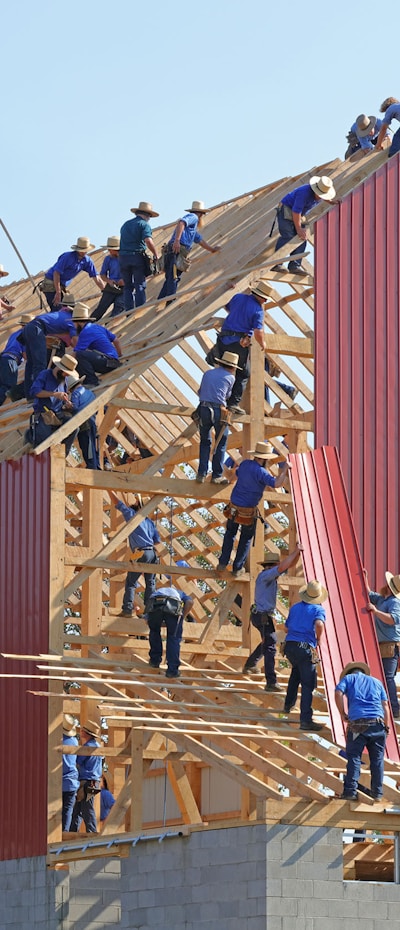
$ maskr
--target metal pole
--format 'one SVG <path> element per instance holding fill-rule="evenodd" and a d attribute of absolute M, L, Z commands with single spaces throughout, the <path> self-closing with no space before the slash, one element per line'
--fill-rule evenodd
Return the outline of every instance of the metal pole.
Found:
<path fill-rule="evenodd" d="M 398 885 L 400 884 L 400 833 L 395 831 L 394 838 L 394 883 Z"/>
<path fill-rule="evenodd" d="M 18 257 L 25 271 L 33 286 L 35 291 L 37 286 L 28 269 L 16 245 L 1 218 L 0 219 L 0 224 Z"/>

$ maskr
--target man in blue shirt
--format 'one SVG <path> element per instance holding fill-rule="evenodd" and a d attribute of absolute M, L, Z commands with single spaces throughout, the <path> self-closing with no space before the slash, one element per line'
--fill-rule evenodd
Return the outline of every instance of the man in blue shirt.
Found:
<path fill-rule="evenodd" d="M 275 478 L 266 470 L 267 461 L 275 461 L 276 457 L 269 442 L 258 442 L 255 449 L 248 452 L 255 457 L 251 459 L 244 459 L 237 468 L 236 475 L 236 482 L 231 495 L 230 502 L 225 509 L 228 517 L 221 553 L 217 568 L 219 570 L 225 570 L 229 562 L 235 537 L 240 525 L 240 536 L 235 558 L 233 563 L 232 574 L 237 577 L 245 571 L 244 567 L 256 529 L 257 521 L 257 506 L 263 496 L 266 486 L 275 489 L 283 486 L 290 463 L 286 463 L 279 476 Z"/>
<path fill-rule="evenodd" d="M 263 566 L 263 570 L 258 575 L 255 583 L 254 604 L 251 610 L 251 623 L 260 633 L 262 640 L 249 656 L 243 669 L 244 673 L 254 673 L 257 669 L 257 662 L 264 655 L 264 667 L 266 682 L 265 690 L 270 692 L 281 691 L 281 687 L 277 682 L 275 667 L 275 660 L 277 635 L 275 631 L 274 618 L 278 589 L 278 578 L 297 562 L 302 548 L 298 546 L 281 561 L 278 553 L 268 552 L 265 560 L 259 564 Z"/>
<path fill-rule="evenodd" d="M 369 603 L 366 608 L 373 614 L 384 673 L 393 715 L 397 720 L 400 716 L 400 711 L 395 678 L 397 673 L 400 642 L 400 575 L 394 575 L 388 571 L 385 573 L 386 583 L 379 593 L 369 590 Z M 364 568 L 366 583 L 368 587 L 368 574 Z"/>
<path fill-rule="evenodd" d="M 72 815 L 71 832 L 78 832 L 83 818 L 87 833 L 97 833 L 97 820 L 94 808 L 94 795 L 100 792 L 100 782 L 102 773 L 103 761 L 102 756 L 90 755 L 78 756 L 77 761 L 80 783 Z M 89 719 L 86 724 L 81 726 L 80 740 L 83 747 L 96 749 L 100 747 L 100 743 L 97 738 L 101 736 L 101 727 Z"/>
<path fill-rule="evenodd" d="M 301 244 L 294 249 L 290 254 L 297 255 L 305 252 L 307 241 L 307 233 L 304 223 L 304 216 L 317 205 L 320 200 L 333 202 L 336 194 L 332 180 L 326 176 L 313 176 L 308 184 L 300 186 L 284 196 L 277 209 L 278 228 L 280 234 L 276 242 L 275 251 L 281 248 L 297 236 L 302 240 Z M 287 269 L 290 273 L 303 275 L 308 273 L 301 267 L 301 258 L 290 261 Z M 285 272 L 286 270 L 283 264 L 272 266 L 271 271 Z"/>
<path fill-rule="evenodd" d="M 324 726 L 313 721 L 312 702 L 312 695 L 317 683 L 316 664 L 318 660 L 316 648 L 323 633 L 326 616 L 322 603 L 327 599 L 328 593 L 319 581 L 313 580 L 299 589 L 300 601 L 291 607 L 285 623 L 287 631 L 284 650 L 284 654 L 291 664 L 292 668 L 288 684 L 284 707 L 284 712 L 288 714 L 296 702 L 300 684 L 301 686 L 300 721 L 300 729 L 308 731 L 320 731 Z"/>
<path fill-rule="evenodd" d="M 59 310 L 36 316 L 24 326 L 18 338 L 26 354 L 25 379 L 25 395 L 28 400 L 31 396 L 31 386 L 38 374 L 46 368 L 47 360 L 46 336 L 58 336 L 68 345 L 76 336 L 76 328 L 72 320 L 72 310 L 68 307 L 64 307 Z"/>
<path fill-rule="evenodd" d="M 90 418 L 82 423 L 79 427 L 77 437 L 82 454 L 87 468 L 93 470 L 100 469 L 100 464 L 98 448 L 98 438 L 96 424 L 96 414 L 93 414 Z M 71 412 L 73 416 L 95 399 L 95 393 L 84 386 L 82 381 L 74 371 L 65 380 L 65 384 L 71 405 Z"/>
<path fill-rule="evenodd" d="M 77 762 L 75 754 L 63 754 L 62 759 L 62 831 L 69 831 L 77 792 L 80 784 Z M 76 728 L 74 718 L 68 714 L 63 714 L 63 745 L 76 747 L 79 745 L 76 736 Z"/>
<path fill-rule="evenodd" d="M 200 385 L 199 392 L 200 403 L 198 409 L 199 417 L 200 443 L 198 472 L 196 478 L 197 482 L 204 483 L 207 473 L 211 448 L 212 428 L 215 433 L 215 444 L 212 459 L 212 483 L 219 484 L 227 484 L 228 480 L 222 476 L 223 472 L 223 464 L 229 431 L 227 423 L 227 406 L 235 380 L 235 374 L 238 364 L 238 355 L 230 352 L 225 352 L 221 359 L 215 360 L 218 367 L 205 372 Z"/>
<path fill-rule="evenodd" d="M 100 383 L 96 373 L 104 374 L 115 369 L 121 365 L 119 359 L 122 354 L 122 348 L 119 338 L 113 333 L 102 325 L 91 321 L 89 308 L 80 302 L 73 310 L 72 318 L 76 325 L 78 336 L 75 346 L 75 353 L 78 363 L 77 369 L 81 377 L 85 376 L 87 386 L 96 386 Z"/>
<path fill-rule="evenodd" d="M 58 257 L 57 261 L 46 273 L 41 289 L 45 295 L 51 310 L 58 307 L 62 304 L 62 297 L 71 281 L 82 271 L 88 274 L 95 282 L 98 288 L 103 291 L 105 284 L 97 273 L 94 263 L 87 253 L 95 248 L 88 237 L 78 237 L 77 243 L 71 246 L 72 251 L 63 253 Z"/>
<path fill-rule="evenodd" d="M 129 535 L 129 544 L 133 554 L 139 553 L 132 561 L 136 563 L 158 564 L 159 560 L 155 548 L 161 541 L 159 533 L 155 524 L 150 518 L 146 516 Z M 132 617 L 133 613 L 135 591 L 142 573 L 140 570 L 127 573 L 122 609 L 119 615 L 125 617 Z M 129 507 L 120 501 L 114 491 L 108 491 L 116 507 L 122 514 L 127 523 L 131 520 L 141 508 L 141 501 L 140 496 L 136 496 L 136 503 L 134 507 Z M 145 606 L 155 589 L 155 573 L 143 573 L 145 582 L 144 602 Z"/>
<path fill-rule="evenodd" d="M 345 155 L 346 160 L 359 151 L 360 155 L 358 157 L 369 154 L 375 150 L 378 135 L 382 126 L 382 120 L 378 119 L 374 116 L 368 116 L 365 114 L 360 114 L 352 125 L 347 138 L 350 143 Z M 386 144 L 390 142 L 390 137 L 386 135 L 385 140 Z"/>
<path fill-rule="evenodd" d="M 161 587 L 155 590 L 146 607 L 146 615 L 149 627 L 149 665 L 153 668 L 159 668 L 162 660 L 163 651 L 161 635 L 161 627 L 165 624 L 167 631 L 166 656 L 167 667 L 166 678 L 175 678 L 180 677 L 179 667 L 180 663 L 180 644 L 182 637 L 183 620 L 189 612 L 193 604 L 193 599 L 175 587 L 170 582 L 169 586 Z"/>
<path fill-rule="evenodd" d="M 121 273 L 124 283 L 124 304 L 126 313 L 145 304 L 146 300 L 146 278 L 144 254 L 147 246 L 156 260 L 158 256 L 153 240 L 151 228 L 149 222 L 150 218 L 159 216 L 150 203 L 140 202 L 137 208 L 131 208 L 131 212 L 135 213 L 135 218 L 127 221 L 122 226 L 120 232 L 120 265 Z"/>
<path fill-rule="evenodd" d="M 376 150 L 382 150 L 384 147 L 384 142 L 385 136 L 392 120 L 395 119 L 400 122 L 400 101 L 393 97 L 389 97 L 384 100 L 380 108 L 380 112 L 385 114 L 376 144 Z M 393 137 L 391 146 L 388 155 L 389 158 L 396 154 L 400 149 L 400 129 L 398 129 Z"/>
<path fill-rule="evenodd" d="M 18 369 L 22 361 L 24 353 L 24 347 L 20 339 L 22 332 L 22 327 L 10 335 L 4 349 L 0 354 L 0 406 L 3 404 L 8 394 L 16 389 L 18 378 Z M 22 314 L 20 323 L 24 325 L 34 319 L 34 314 Z"/>
<path fill-rule="evenodd" d="M 187 257 L 194 244 L 198 244 L 204 249 L 212 253 L 220 252 L 220 247 L 208 245 L 198 230 L 202 227 L 204 215 L 208 212 L 202 201 L 193 201 L 191 207 L 183 217 L 179 219 L 172 236 L 165 250 L 164 259 L 165 280 L 157 299 L 172 296 L 176 293 Z"/>
<path fill-rule="evenodd" d="M 103 248 L 108 250 L 108 254 L 104 259 L 101 268 L 100 275 L 105 285 L 105 287 L 98 305 L 92 314 L 91 319 L 97 321 L 105 314 L 109 307 L 113 305 L 111 316 L 115 316 L 124 312 L 125 308 L 123 293 L 124 282 L 122 277 L 119 260 L 120 240 L 119 236 L 108 237 L 107 244 Z"/>
<path fill-rule="evenodd" d="M 233 296 L 226 306 L 227 314 L 217 338 L 216 344 L 205 357 L 208 364 L 214 365 L 227 348 L 238 355 L 238 368 L 228 407 L 237 413 L 245 413 L 238 405 L 242 397 L 250 376 L 249 351 L 253 335 L 261 350 L 265 353 L 264 322 L 264 310 L 268 297 L 272 296 L 273 288 L 266 282 L 258 279 L 250 288 L 250 293 L 239 293 Z"/>
<path fill-rule="evenodd" d="M 71 374 L 76 366 L 76 359 L 66 353 L 63 357 L 54 356 L 52 368 L 44 370 L 38 374 L 31 387 L 34 413 L 31 419 L 30 434 L 30 440 L 35 448 L 48 437 L 71 417 L 71 405 L 66 386 L 66 377 Z M 77 431 L 71 427 L 71 433 L 63 442 L 66 448 L 66 455 L 68 455 Z M 46 422 L 46 420 L 53 420 L 53 422 Z"/>
<path fill-rule="evenodd" d="M 341 673 L 340 681 L 335 690 L 335 701 L 343 722 L 347 724 L 346 743 L 347 770 L 345 774 L 342 799 L 357 800 L 357 790 L 363 750 L 367 749 L 370 761 L 371 783 L 371 795 L 374 800 L 381 800 L 383 792 L 384 760 L 385 745 L 390 723 L 387 695 L 382 684 L 378 679 L 371 677 L 369 667 L 363 662 L 354 661 L 347 664 Z M 347 713 L 344 704 L 344 694 L 347 700 Z"/>

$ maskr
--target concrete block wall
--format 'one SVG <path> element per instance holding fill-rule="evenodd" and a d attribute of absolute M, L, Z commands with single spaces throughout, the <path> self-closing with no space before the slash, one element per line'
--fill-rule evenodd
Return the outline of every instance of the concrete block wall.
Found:
<path fill-rule="evenodd" d="M 0 928 L 10 930 L 163 930 L 294 930 L 348 930 L 350 920 L 353 930 L 382 930 L 382 926 L 400 922 L 400 887 L 390 883 L 343 882 L 342 849 L 342 830 L 328 828 L 257 825 L 210 830 L 180 837 L 141 841 L 133 848 L 127 858 L 109 858 L 71 863 L 69 871 L 47 870 L 44 858 L 30 859 L 0 863 Z"/>

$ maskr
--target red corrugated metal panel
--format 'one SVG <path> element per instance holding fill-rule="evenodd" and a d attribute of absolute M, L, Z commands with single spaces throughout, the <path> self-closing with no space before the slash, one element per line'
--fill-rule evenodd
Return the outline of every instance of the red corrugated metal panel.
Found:
<path fill-rule="evenodd" d="M 299 537 L 304 547 L 303 560 L 306 580 L 316 578 L 325 585 L 329 593 L 329 599 L 324 605 L 327 615 L 325 635 L 321 641 L 321 662 L 334 739 L 343 746 L 345 742 L 342 723 L 334 702 L 334 692 L 342 669 L 347 662 L 355 660 L 367 661 L 373 675 L 385 682 L 372 616 L 366 609 L 368 599 L 357 542 L 336 449 L 324 447 L 313 452 L 289 456 L 292 464 L 291 478 L 296 519 Z M 388 757 L 395 762 L 400 762 L 400 752 L 393 721 L 387 744 Z"/>
<path fill-rule="evenodd" d="M 333 209 L 317 222 L 315 229 L 316 254 L 315 258 L 316 374 L 315 394 L 316 404 L 315 446 L 335 445 L 338 449 L 360 549 L 374 589 L 379 589 L 384 582 L 386 568 L 396 573 L 400 570 L 400 495 L 398 473 L 400 454 L 400 343 L 399 308 L 400 273 L 399 268 L 400 234 L 400 156 L 395 156 Z"/>
<path fill-rule="evenodd" d="M 1 652 L 35 654 L 48 651 L 49 633 L 49 533 L 50 457 L 48 452 L 39 457 L 30 456 L 0 464 L 0 608 Z M 47 854 L 47 703 L 26 693 L 30 682 L 23 679 L 0 679 L 0 705 L 2 709 L 2 724 L 0 730 L 1 785 L 0 794 L 0 860 Z M 0 672 L 19 674 L 37 671 L 33 664 L 0 659 Z"/>

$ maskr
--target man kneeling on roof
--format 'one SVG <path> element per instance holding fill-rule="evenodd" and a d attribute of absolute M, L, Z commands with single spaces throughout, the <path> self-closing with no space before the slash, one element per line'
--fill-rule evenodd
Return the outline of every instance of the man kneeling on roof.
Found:
<path fill-rule="evenodd" d="M 35 379 L 31 388 L 34 412 L 31 418 L 30 428 L 26 438 L 35 447 L 52 435 L 57 429 L 72 417 L 72 406 L 68 392 L 66 381 L 67 376 L 74 372 L 77 362 L 71 355 L 66 354 L 62 357 L 54 356 L 52 368 L 43 370 Z M 78 430 L 71 429 L 71 434 L 63 440 L 67 456 Z"/>

